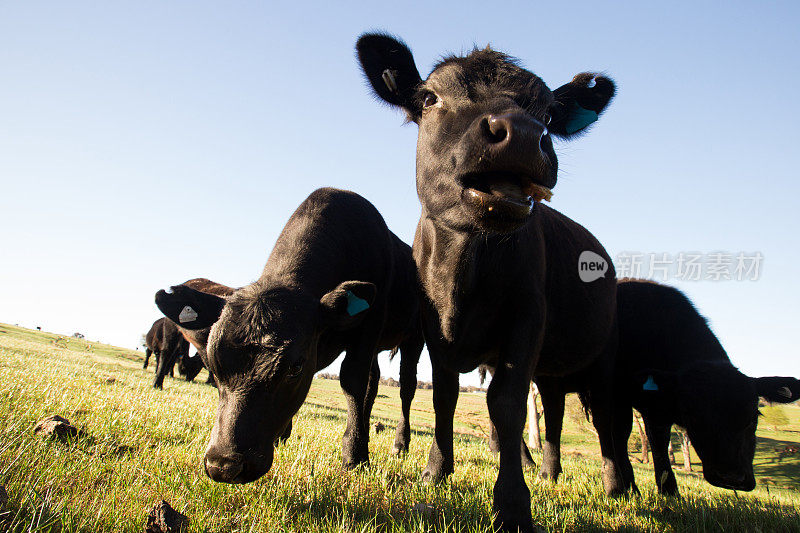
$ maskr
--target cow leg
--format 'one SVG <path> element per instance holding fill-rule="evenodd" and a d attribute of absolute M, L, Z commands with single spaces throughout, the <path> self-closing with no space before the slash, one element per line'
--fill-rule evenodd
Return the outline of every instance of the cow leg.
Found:
<path fill-rule="evenodd" d="M 620 468 L 617 467 L 618 457 L 614 435 L 614 419 L 613 406 L 611 400 L 610 380 L 594 378 L 592 385 L 589 402 L 592 422 L 598 434 L 602 460 L 601 473 L 604 489 L 608 496 L 618 496 L 625 493 L 625 488 Z M 620 442 L 619 447 L 627 452 L 627 439 L 624 443 Z M 630 420 L 627 433 L 630 434 Z"/>
<path fill-rule="evenodd" d="M 565 395 L 562 382 L 559 378 L 537 378 L 536 382 L 540 392 L 545 420 L 545 441 L 543 445 L 543 453 L 542 464 L 539 474 L 541 478 L 556 481 L 562 471 L 560 460 L 560 441 L 563 421 L 565 401 Z"/>
<path fill-rule="evenodd" d="M 489 447 L 490 451 L 495 455 L 499 454 L 500 450 L 499 439 L 496 428 L 490 419 L 489 424 L 490 428 Z M 521 460 L 523 467 L 530 468 L 535 467 L 535 463 L 523 438 L 520 443 Z"/>
<path fill-rule="evenodd" d="M 617 455 L 617 464 L 622 478 L 623 488 L 625 492 L 630 491 L 634 494 L 639 494 L 639 490 L 635 483 L 635 476 L 627 450 L 627 445 L 631 432 L 633 420 L 632 409 L 629 404 L 622 403 L 616 398 L 614 404 L 613 437 Z"/>
<path fill-rule="evenodd" d="M 676 479 L 671 467 L 668 454 L 668 450 L 671 431 L 671 424 L 651 419 L 643 416 L 645 427 L 645 432 L 650 443 L 653 460 L 656 483 L 660 494 L 675 496 L 679 495 Z"/>
<path fill-rule="evenodd" d="M 493 511 L 496 515 L 495 522 L 495 529 L 529 532 L 534 530 L 530 510 L 530 493 L 523 476 L 520 446 L 522 440 L 527 408 L 527 396 L 531 377 L 520 365 L 509 362 L 505 364 L 501 363 L 496 370 L 487 392 L 487 401 L 490 417 L 497 431 L 500 450 L 500 461 L 498 477 L 494 487 Z"/>
<path fill-rule="evenodd" d="M 368 421 L 364 419 L 369 383 L 377 347 L 377 339 L 363 339 L 358 340 L 358 345 L 352 349 L 348 349 L 340 370 L 340 383 L 346 398 L 348 406 L 347 424 L 343 438 L 343 467 L 351 470 L 361 464 L 368 464 L 368 442 L 369 438 Z"/>
<path fill-rule="evenodd" d="M 489 425 L 490 425 L 489 447 L 491 454 L 498 455 L 500 451 L 499 439 L 496 428 L 490 419 Z"/>
<path fill-rule="evenodd" d="M 377 357 L 375 357 L 372 362 L 368 382 L 367 390 L 365 400 L 363 407 L 363 422 L 365 425 L 364 429 L 368 435 L 369 433 L 371 412 L 377 395 L 380 376 L 380 371 Z"/>
<path fill-rule="evenodd" d="M 143 369 L 147 369 L 149 361 L 150 358 L 152 354 L 152 350 L 148 347 L 147 349 L 146 347 L 146 352 L 144 361 L 143 365 Z"/>
<path fill-rule="evenodd" d="M 450 371 L 437 362 L 435 355 L 431 354 L 433 385 L 433 400 L 435 415 L 435 421 L 434 440 L 430 449 L 427 465 L 422 475 L 422 480 L 426 482 L 436 482 L 441 481 L 454 472 L 453 443 L 453 419 L 459 393 L 459 377 L 458 373 Z"/>
<path fill-rule="evenodd" d="M 290 437 L 292 429 L 292 420 L 290 419 L 285 429 L 281 435 L 277 439 L 275 445 L 281 445 L 286 443 Z"/>
<path fill-rule="evenodd" d="M 420 338 L 407 341 L 400 345 L 401 360 L 400 365 L 400 393 L 402 417 L 397 427 L 395 439 L 391 453 L 397 455 L 408 453 L 410 442 L 410 407 L 415 394 L 417 383 L 417 367 L 424 342 L 420 334 Z"/>
<path fill-rule="evenodd" d="M 171 374 L 173 368 L 178 354 L 174 351 L 165 351 L 160 354 L 153 383 L 153 388 L 162 389 L 165 376 L 169 373 Z"/>

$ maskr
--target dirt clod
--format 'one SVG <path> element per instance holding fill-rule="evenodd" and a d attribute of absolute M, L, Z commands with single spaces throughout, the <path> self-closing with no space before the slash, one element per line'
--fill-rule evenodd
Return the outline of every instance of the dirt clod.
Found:
<path fill-rule="evenodd" d="M 166 501 L 163 500 L 158 503 L 150 510 L 146 524 L 145 533 L 180 533 L 186 531 L 188 528 L 189 521 L 188 517 L 174 510 Z"/>
<path fill-rule="evenodd" d="M 437 509 L 433 505 L 423 502 L 419 502 L 412 507 L 411 511 L 421 516 L 426 519 L 431 519 L 434 515 Z"/>
<path fill-rule="evenodd" d="M 42 419 L 38 422 L 34 428 L 34 434 L 50 437 L 60 440 L 64 440 L 78 436 L 81 432 L 76 427 L 72 426 L 68 420 L 57 415 L 53 415 Z"/>

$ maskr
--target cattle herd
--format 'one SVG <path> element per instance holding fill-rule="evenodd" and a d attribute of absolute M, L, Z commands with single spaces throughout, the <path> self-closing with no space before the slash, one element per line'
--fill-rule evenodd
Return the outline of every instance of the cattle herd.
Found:
<path fill-rule="evenodd" d="M 199 277 L 157 292 L 156 305 L 164 314 L 147 335 L 146 369 L 151 352 L 157 360 L 153 386 L 159 388 L 174 365 L 191 381 L 204 365 L 220 394 L 217 414 L 204 459 L 205 472 L 216 482 L 249 483 L 264 475 L 272 466 L 274 444 L 290 435 L 292 419 L 306 398 L 314 375 L 344 352 L 339 379 L 349 407 L 341 451 L 345 469 L 368 463 L 369 419 L 380 375 L 376 355 L 383 350 L 399 351 L 402 413 L 392 452 L 407 452 L 410 438 L 409 412 L 416 386 L 416 368 L 424 344 L 431 357 L 436 432 L 421 479 L 436 482 L 454 472 L 453 419 L 459 391 L 459 374 L 482 366 L 493 374 L 486 396 L 495 447 L 500 454 L 493 504 L 497 529 L 534 531 L 522 465 L 532 461 L 522 438 L 529 384 L 535 380 L 541 392 L 547 430 L 540 475 L 556 481 L 560 473 L 560 437 L 566 392 L 578 392 L 599 435 L 603 487 L 609 496 L 638 492 L 627 450 L 634 408 L 641 412 L 652 448 L 658 492 L 675 495 L 679 491 L 666 454 L 672 424 L 685 427 L 704 466 L 705 479 L 717 486 L 739 490 L 754 489 L 753 462 L 759 400 L 786 403 L 800 399 L 800 380 L 788 377 L 750 378 L 737 370 L 693 304 L 676 289 L 643 280 L 616 280 L 613 265 L 603 277 L 584 282 L 579 275 L 579 257 L 588 250 L 611 266 L 609 255 L 589 231 L 546 205 L 556 184 L 558 164 L 552 140 L 578 138 L 603 112 L 616 93 L 612 79 L 596 73 L 581 73 L 555 91 L 504 53 L 488 48 L 445 58 L 422 80 L 408 46 L 387 34 L 372 33 L 361 36 L 355 46 L 362 69 L 378 98 L 402 110 L 419 128 L 415 181 L 422 209 L 412 248 L 392 233 L 375 207 L 355 192 L 326 188 L 312 192 L 287 221 L 257 282 L 235 289 Z M 189 344 L 196 348 L 200 358 L 188 358 Z"/>

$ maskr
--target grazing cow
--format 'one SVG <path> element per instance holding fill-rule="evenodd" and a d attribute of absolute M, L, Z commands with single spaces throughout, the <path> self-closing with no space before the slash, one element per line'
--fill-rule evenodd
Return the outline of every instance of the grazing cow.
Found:
<path fill-rule="evenodd" d="M 710 328 L 685 295 L 676 289 L 649 281 L 625 279 L 619 281 L 617 295 L 619 336 L 615 375 L 616 399 L 623 406 L 615 409 L 621 427 L 627 427 L 625 442 L 630 435 L 632 408 L 636 408 L 642 415 L 653 455 L 656 481 L 660 494 L 678 495 L 678 489 L 668 456 L 671 427 L 676 424 L 685 428 L 704 466 L 704 476 L 713 485 L 734 490 L 750 491 L 756 486 L 752 465 L 754 455 L 759 396 L 771 402 L 788 403 L 800 399 L 800 381 L 790 377 L 750 378 L 736 370 Z M 578 392 L 586 408 L 587 375 L 579 374 L 565 378 L 534 378 L 542 396 L 546 431 L 541 476 L 556 481 L 560 472 L 560 445 L 565 393 Z M 626 455 L 620 466 L 625 485 L 638 492 L 633 477 L 633 470 Z M 490 449 L 497 449 L 496 430 L 492 427 Z M 484 367 L 481 374 L 494 369 Z"/>
<path fill-rule="evenodd" d="M 163 388 L 164 377 L 168 374 L 172 375 L 175 362 L 180 358 L 188 356 L 189 344 L 180 332 L 175 323 L 167 318 L 163 317 L 154 322 L 145 339 L 146 345 L 146 353 L 143 368 L 147 368 L 151 354 L 155 354 L 156 368 L 153 387 L 159 389 Z"/>
<path fill-rule="evenodd" d="M 538 201 L 549 198 L 557 177 L 557 161 L 551 137 L 566 139 L 580 135 L 600 115 L 616 91 L 610 78 L 592 73 L 578 74 L 571 82 L 553 91 L 509 56 L 488 48 L 440 61 L 426 80 L 422 80 L 407 45 L 385 34 L 365 34 L 355 46 L 363 69 L 377 96 L 406 112 L 408 119 L 419 126 L 417 150 L 417 191 L 423 207 L 412 250 L 424 291 L 423 326 L 433 368 L 435 421 L 435 437 L 423 479 L 441 479 L 453 472 L 453 416 L 459 391 L 458 375 L 486 362 L 497 369 L 487 392 L 488 411 L 500 437 L 500 467 L 492 502 L 497 525 L 507 530 L 533 531 L 529 491 L 524 481 L 520 451 L 528 388 L 532 375 L 562 376 L 583 369 L 602 358 L 604 376 L 613 370 L 608 362 L 615 352 L 615 276 L 610 259 L 598 241 L 585 228 Z M 599 386 L 592 394 L 594 421 L 600 435 L 605 490 L 612 495 L 623 492 L 613 447 L 610 380 L 597 379 Z M 597 280 L 584 282 L 579 275 L 579 257 L 585 252 L 608 269 Z"/>
<path fill-rule="evenodd" d="M 678 495 L 678 489 L 667 453 L 672 424 L 677 424 L 685 428 L 702 464 L 705 479 L 713 485 L 733 490 L 749 491 L 756 487 L 752 464 L 755 450 L 759 397 L 769 402 L 788 403 L 800 399 L 800 381 L 791 377 L 748 377 L 733 366 L 724 349 L 704 319 L 685 295 L 674 288 L 643 280 L 622 280 L 618 286 L 619 343 L 617 380 L 622 386 L 627 428 L 630 435 L 631 406 L 641 413 L 652 451 L 656 482 L 660 493 Z M 633 483 L 633 472 L 628 462 L 629 481 Z"/>
<path fill-rule="evenodd" d="M 380 376 L 376 356 L 381 351 L 398 347 L 401 351 L 401 394 L 405 417 L 416 385 L 416 367 L 423 343 L 419 317 L 418 285 L 410 248 L 391 232 L 374 206 L 356 193 L 328 188 L 315 191 L 295 210 L 278 239 L 259 280 L 225 298 L 178 286 L 169 294 L 159 290 L 155 301 L 165 315 L 181 322 L 184 329 L 213 327 L 209 336 L 206 362 L 217 379 L 220 395 L 216 422 L 212 431 L 204 462 L 207 474 L 217 482 L 244 483 L 258 479 L 270 469 L 273 458 L 273 443 L 283 432 L 307 396 L 314 374 L 332 363 L 343 350 L 346 354 L 340 370 L 340 382 L 348 403 L 348 418 L 343 440 L 343 464 L 347 469 L 368 462 L 369 420 Z"/>

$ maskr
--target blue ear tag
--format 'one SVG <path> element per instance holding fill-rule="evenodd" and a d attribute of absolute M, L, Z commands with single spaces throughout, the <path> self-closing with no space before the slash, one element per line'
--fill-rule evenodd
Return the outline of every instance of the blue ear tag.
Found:
<path fill-rule="evenodd" d="M 588 110 L 573 102 L 569 120 L 565 125 L 565 132 L 568 134 L 572 134 L 583 129 L 594 122 L 598 120 L 598 115 L 595 111 Z"/>
<path fill-rule="evenodd" d="M 368 309 L 369 305 L 367 301 L 355 295 L 355 294 L 348 290 L 346 293 L 347 299 L 348 301 L 347 312 L 350 316 L 354 316 Z"/>
<path fill-rule="evenodd" d="M 648 391 L 656 391 L 660 390 L 654 379 L 652 375 L 648 376 L 647 380 L 643 385 L 643 390 Z"/>

